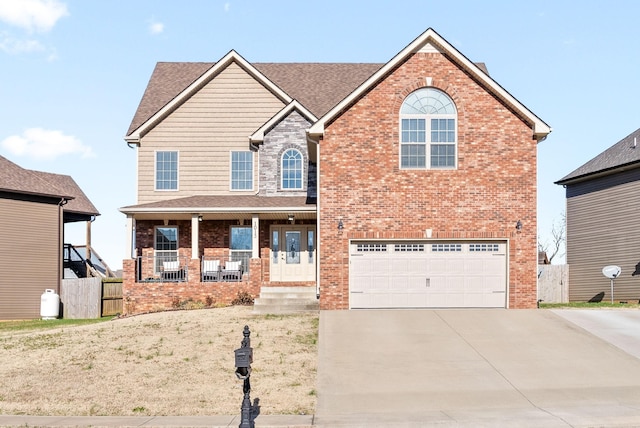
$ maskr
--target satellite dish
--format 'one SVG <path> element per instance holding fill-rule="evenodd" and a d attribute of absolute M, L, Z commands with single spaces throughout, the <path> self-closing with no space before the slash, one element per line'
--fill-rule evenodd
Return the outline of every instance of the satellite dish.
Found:
<path fill-rule="evenodd" d="M 621 268 L 618 266 L 612 265 L 611 265 L 604 267 L 602 270 L 603 275 L 610 279 L 614 279 L 618 277 L 619 276 L 621 272 Z"/>

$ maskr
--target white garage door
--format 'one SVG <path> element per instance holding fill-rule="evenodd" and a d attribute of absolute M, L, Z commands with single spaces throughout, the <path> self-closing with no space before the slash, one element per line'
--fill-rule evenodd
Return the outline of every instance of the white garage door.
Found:
<path fill-rule="evenodd" d="M 350 246 L 350 308 L 461 308 L 498 307 L 502 308 L 506 306 L 506 241 L 490 242 L 368 242 L 352 242 Z"/>

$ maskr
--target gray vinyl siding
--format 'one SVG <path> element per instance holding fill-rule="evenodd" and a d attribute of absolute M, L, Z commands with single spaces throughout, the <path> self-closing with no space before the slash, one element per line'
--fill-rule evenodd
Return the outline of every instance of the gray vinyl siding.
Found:
<path fill-rule="evenodd" d="M 189 99 L 143 137 L 138 154 L 138 204 L 195 195 L 220 195 L 258 193 L 258 154 L 253 154 L 254 178 L 253 190 L 244 192 L 231 192 L 230 187 L 230 151 L 250 151 L 249 136 L 284 107 L 284 103 L 236 64 L 232 63 L 203 88 Z M 155 191 L 155 151 L 179 151 L 179 176 L 178 191 Z"/>
<path fill-rule="evenodd" d="M 41 296 L 45 289 L 53 289 L 58 292 L 60 271 L 59 219 L 59 208 L 57 204 L 41 203 L 9 199 L 0 199 L 0 234 L 3 238 L 3 244 L 0 248 L 0 313 L 0 319 L 34 319 L 40 317 L 40 306 Z"/>
<path fill-rule="evenodd" d="M 640 297 L 640 228 L 637 221 L 640 211 L 640 170 L 633 170 L 567 186 L 567 262 L 569 266 L 569 301 L 587 301 L 604 292 L 604 300 L 610 301 L 610 280 L 603 276 L 602 267 L 609 265 L 619 265 L 622 269 L 621 276 L 615 280 L 614 296 L 615 300 L 639 301 Z"/>

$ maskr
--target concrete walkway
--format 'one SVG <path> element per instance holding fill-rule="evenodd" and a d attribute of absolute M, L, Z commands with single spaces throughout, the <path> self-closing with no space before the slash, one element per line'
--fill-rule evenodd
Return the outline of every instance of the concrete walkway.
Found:
<path fill-rule="evenodd" d="M 318 399 L 315 424 L 323 426 L 488 426 L 525 427 L 640 426 L 640 360 L 551 311 L 542 310 L 405 310 L 401 311 L 335 311 L 322 313 L 319 356 Z"/>
<path fill-rule="evenodd" d="M 41 416 L 18 416 L 0 415 L 0 427 L 22 427 L 26 428 L 49 427 L 65 428 L 90 427 L 94 428 L 105 427 L 111 428 L 118 427 L 143 427 L 147 428 L 194 427 L 221 428 L 238 427 L 241 421 L 240 415 L 234 416 L 194 416 L 190 417 L 180 416 L 124 416 L 120 417 L 100 416 L 93 417 L 87 416 L 59 417 Z M 295 427 L 300 428 L 312 427 L 313 416 L 297 416 L 259 415 L 255 422 L 256 427 L 285 428 Z"/>
<path fill-rule="evenodd" d="M 318 380 L 318 402 L 315 416 L 257 416 L 256 427 L 539 427 L 640 427 L 640 311 L 556 310 L 385 310 L 381 311 L 321 311 Z M 0 427 L 238 427 L 240 416 L 178 417 L 45 417 L 0 415 Z"/>

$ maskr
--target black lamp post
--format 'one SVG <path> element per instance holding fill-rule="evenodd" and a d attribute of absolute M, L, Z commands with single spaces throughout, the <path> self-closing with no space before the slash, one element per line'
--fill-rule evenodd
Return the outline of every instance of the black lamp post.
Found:
<path fill-rule="evenodd" d="M 241 343 L 241 347 L 235 350 L 235 365 L 236 369 L 235 373 L 239 380 L 243 380 L 243 390 L 244 396 L 241 408 L 241 422 L 238 428 L 254 428 L 254 424 L 251 417 L 250 381 L 251 368 L 251 364 L 253 360 L 253 351 L 250 345 L 250 331 L 248 326 L 245 326 L 243 332 L 244 337 Z"/>

